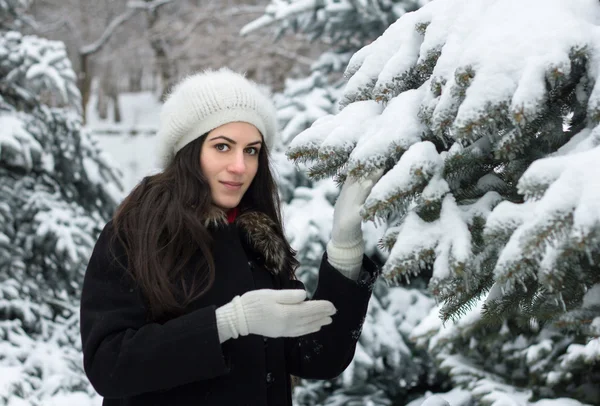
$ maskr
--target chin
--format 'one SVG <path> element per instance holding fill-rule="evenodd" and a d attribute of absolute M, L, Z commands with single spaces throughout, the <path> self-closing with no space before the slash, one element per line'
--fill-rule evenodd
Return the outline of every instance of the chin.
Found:
<path fill-rule="evenodd" d="M 228 210 L 237 207 L 240 201 L 240 199 L 233 200 L 231 199 L 215 199 L 215 205 L 223 209 Z"/>

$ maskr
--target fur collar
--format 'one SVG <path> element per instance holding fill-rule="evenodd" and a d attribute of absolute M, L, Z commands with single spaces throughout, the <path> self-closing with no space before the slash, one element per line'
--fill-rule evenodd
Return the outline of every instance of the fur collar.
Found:
<path fill-rule="evenodd" d="M 244 242 L 255 252 L 260 255 L 264 266 L 268 271 L 275 275 L 281 272 L 291 272 L 295 267 L 297 263 L 293 253 L 287 248 L 282 236 L 277 232 L 275 223 L 266 214 L 256 211 L 242 211 L 237 216 L 234 223 L 241 231 Z M 206 214 L 204 220 L 204 224 L 208 229 L 220 227 L 228 225 L 227 214 L 222 210 L 215 207 Z"/>

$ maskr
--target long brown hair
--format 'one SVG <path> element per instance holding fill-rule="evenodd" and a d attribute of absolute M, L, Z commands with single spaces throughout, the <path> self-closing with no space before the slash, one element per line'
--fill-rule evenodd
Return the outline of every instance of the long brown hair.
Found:
<path fill-rule="evenodd" d="M 200 168 L 200 156 L 207 133 L 180 149 L 169 165 L 160 173 L 147 177 L 134 188 L 117 209 L 113 217 L 114 235 L 125 248 L 127 257 L 127 271 L 140 286 L 149 308 L 149 318 L 156 320 L 170 314 L 176 314 L 192 301 L 200 297 L 211 288 L 215 278 L 215 265 L 211 251 L 212 237 L 203 220 L 204 216 L 212 207 L 210 187 Z M 289 277 L 294 279 L 294 270 L 298 264 L 294 257 L 295 252 L 284 237 L 278 191 L 271 171 L 267 148 L 265 144 L 260 148 L 258 169 L 253 181 L 240 202 L 240 210 L 252 210 L 264 213 L 275 222 L 277 232 L 281 235 L 294 262 Z M 184 272 L 190 261 L 200 249 L 201 262 L 190 283 L 185 283 Z"/>

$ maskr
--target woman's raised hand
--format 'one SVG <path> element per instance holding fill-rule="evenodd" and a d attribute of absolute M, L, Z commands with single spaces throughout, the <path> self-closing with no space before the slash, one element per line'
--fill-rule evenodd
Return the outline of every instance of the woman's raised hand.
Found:
<path fill-rule="evenodd" d="M 296 337 L 312 333 L 320 330 L 322 326 L 332 323 L 332 317 L 337 311 L 331 302 L 324 300 L 316 300 L 306 301 L 306 291 L 302 289 L 278 290 L 262 289 L 245 293 L 241 296 L 237 296 L 230 302 L 216 310 L 217 324 L 221 343 L 230 338 L 236 338 L 241 335 L 255 334 L 272 338 L 281 337 Z"/>

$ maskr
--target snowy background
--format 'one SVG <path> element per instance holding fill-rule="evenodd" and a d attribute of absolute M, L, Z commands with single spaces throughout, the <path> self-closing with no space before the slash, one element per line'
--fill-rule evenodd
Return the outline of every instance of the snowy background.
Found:
<path fill-rule="evenodd" d="M 283 203 L 285 231 L 302 264 L 297 272 L 311 292 L 316 286 L 318 264 L 329 237 L 338 183 L 382 169 L 386 170 L 362 209 L 366 251 L 384 270 L 376 285 L 354 359 L 342 376 L 329 381 L 302 380 L 293 393 L 296 406 L 439 406 L 519 406 L 600 405 L 600 48 L 600 4 L 595 0 L 264 0 L 101 2 L 93 0 L 0 0 L 0 375 L 0 406 L 98 406 L 100 402 L 82 369 L 78 309 L 81 279 L 96 237 L 118 203 L 141 178 L 155 171 L 154 141 L 161 98 L 178 77 L 203 68 L 227 65 L 266 85 L 274 94 L 282 136 L 272 155 Z"/>

